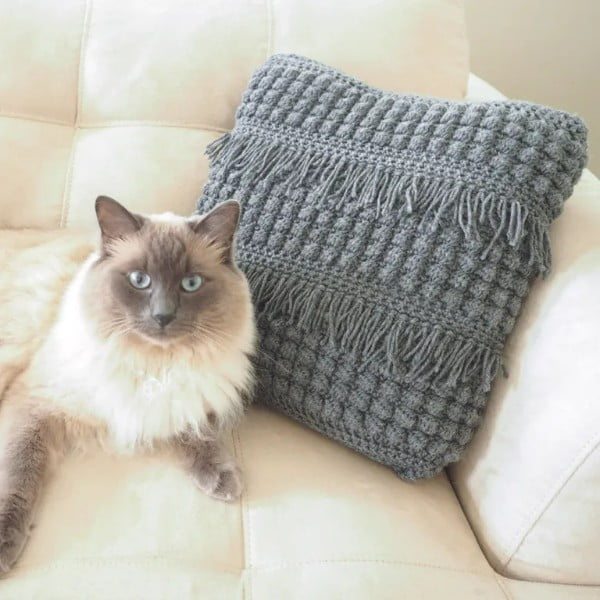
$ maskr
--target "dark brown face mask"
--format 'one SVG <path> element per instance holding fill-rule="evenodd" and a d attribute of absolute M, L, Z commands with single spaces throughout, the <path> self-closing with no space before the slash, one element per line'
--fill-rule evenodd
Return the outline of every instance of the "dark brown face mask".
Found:
<path fill-rule="evenodd" d="M 245 281 L 235 265 L 233 248 L 240 210 L 237 202 L 225 202 L 203 217 L 182 218 L 173 216 L 144 217 L 130 212 L 113 199 L 101 195 L 96 201 L 96 211 L 102 238 L 101 255 L 90 274 L 91 280 L 86 289 L 95 317 L 102 322 L 104 331 L 138 336 L 161 345 L 187 337 L 194 341 L 226 339 L 242 321 L 240 301 L 244 295 Z"/>

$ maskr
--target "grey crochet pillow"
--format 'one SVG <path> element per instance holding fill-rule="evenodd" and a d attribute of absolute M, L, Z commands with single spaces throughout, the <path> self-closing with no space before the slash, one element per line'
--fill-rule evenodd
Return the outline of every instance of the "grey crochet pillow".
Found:
<path fill-rule="evenodd" d="M 276 55 L 256 70 L 238 110 L 235 129 L 209 146 L 210 176 L 197 206 L 201 212 L 228 198 L 238 197 L 244 210 L 238 239 L 238 258 L 250 281 L 256 305 L 261 343 L 259 355 L 260 399 L 317 430 L 394 469 L 403 478 L 412 479 L 433 476 L 449 463 L 458 460 L 481 420 L 490 386 L 502 363 L 503 348 L 534 277 L 550 267 L 549 225 L 560 213 L 586 161 L 586 127 L 576 116 L 523 102 L 462 103 L 382 92 L 312 60 L 292 55 Z"/>

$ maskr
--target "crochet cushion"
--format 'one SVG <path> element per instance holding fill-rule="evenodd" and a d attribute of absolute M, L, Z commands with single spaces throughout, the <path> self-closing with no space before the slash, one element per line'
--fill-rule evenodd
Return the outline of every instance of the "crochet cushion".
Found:
<path fill-rule="evenodd" d="M 435 476 L 446 464 L 458 460 L 480 422 L 490 387 L 502 364 L 502 352 L 534 277 L 550 269 L 549 225 L 561 211 L 586 161 L 586 128 L 578 118 L 555 110 L 523 102 L 466 103 L 388 93 L 372 88 L 317 62 L 294 55 L 275 55 L 254 73 L 237 113 L 235 128 L 207 148 L 212 168 L 197 207 L 202 213 L 224 199 L 236 197 L 244 207 L 236 252 L 253 290 L 261 341 L 258 358 L 259 398 L 286 414 L 392 468 L 405 479 Z"/>

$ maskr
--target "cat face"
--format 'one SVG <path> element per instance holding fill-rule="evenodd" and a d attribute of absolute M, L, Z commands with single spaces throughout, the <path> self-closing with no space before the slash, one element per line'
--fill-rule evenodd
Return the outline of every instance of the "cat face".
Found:
<path fill-rule="evenodd" d="M 237 338 L 252 317 L 248 288 L 245 278 L 237 268 L 233 258 L 233 243 L 239 217 L 239 205 L 235 202 L 225 202 L 205 216 L 186 218 L 169 215 L 146 217 L 131 213 L 114 200 L 100 196 L 96 202 L 96 210 L 102 237 L 101 256 L 90 270 L 84 291 L 84 303 L 102 335 L 135 339 L 159 346 L 167 346 L 177 343 L 197 345 L 222 345 Z"/>

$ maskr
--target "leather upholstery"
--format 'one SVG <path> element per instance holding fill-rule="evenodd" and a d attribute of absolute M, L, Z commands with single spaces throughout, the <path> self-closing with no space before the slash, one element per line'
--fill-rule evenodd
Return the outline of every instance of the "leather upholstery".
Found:
<path fill-rule="evenodd" d="M 203 496 L 177 466 L 163 458 L 112 458 L 101 455 L 68 460 L 50 486 L 42 505 L 37 528 L 13 577 L 0 584 L 1 599 L 44 598 L 45 588 L 61 598 L 131 598 L 142 588 L 145 598 L 237 598 L 244 592 L 254 599 L 309 598 L 398 598 L 418 593 L 433 598 L 442 581 L 449 598 L 467 599 L 480 597 L 502 600 L 503 596 L 490 566 L 482 555 L 446 476 L 416 484 L 404 483 L 389 470 L 265 408 L 254 407 L 234 439 L 234 448 L 243 465 L 248 485 L 241 503 L 226 505 Z"/>
<path fill-rule="evenodd" d="M 498 567 L 504 536 L 515 536 L 525 522 L 521 517 L 566 479 L 597 413 L 587 369 L 597 348 L 579 319 L 586 316 L 591 331 L 594 317 L 582 294 L 593 289 L 594 257 L 590 234 L 600 184 L 586 173 L 561 231 L 557 225 L 556 275 L 527 310 L 525 326 L 515 334 L 514 353 L 523 350 L 528 365 L 521 368 L 511 354 L 517 392 L 501 381 L 487 423 L 466 463 L 452 475 L 470 524 L 446 476 L 415 484 L 403 483 L 390 471 L 266 409 L 255 406 L 231 442 L 245 469 L 247 488 L 240 503 L 225 505 L 203 496 L 173 463 L 162 457 L 113 458 L 100 455 L 70 458 L 50 483 L 30 543 L 16 571 L 0 584 L 0 599 L 121 599 L 252 598 L 256 600 L 288 598 L 386 598 L 587 599 L 599 597 L 600 588 L 527 583 L 497 576 L 480 550 L 478 540 Z M 65 0 L 59 3 L 29 0 L 0 7 L 0 227 L 94 226 L 92 203 L 98 194 L 112 195 L 138 210 L 191 212 L 207 171 L 204 146 L 233 124 L 234 111 L 251 70 L 272 51 L 305 53 L 389 90 L 462 98 L 467 82 L 467 51 L 461 3 L 456 0 L 381 0 L 377 2 L 297 0 L 232 0 L 149 2 L 145 0 Z M 505 573 L 540 579 L 560 578 L 575 583 L 593 581 L 592 561 L 600 556 L 592 536 L 593 500 L 597 496 L 598 468 L 587 461 L 532 530 L 541 533 L 522 545 Z M 564 377 L 540 383 L 542 366 L 534 358 L 555 344 L 544 364 Z M 569 443 L 560 442 L 545 459 L 534 444 L 550 452 L 549 439 L 560 439 L 569 431 Z M 494 93 L 472 77 L 471 95 Z M 572 341 L 561 361 L 559 355 L 561 330 Z M 560 330 L 544 332 L 546 315 L 557 329 L 563 314 L 569 317 Z M 579 403 L 581 422 L 568 410 L 570 403 Z M 575 358 L 581 339 L 587 354 Z"/>
<path fill-rule="evenodd" d="M 207 164 L 203 153 L 205 145 L 233 126 L 234 113 L 252 70 L 273 52 L 303 52 L 372 83 L 393 90 L 462 98 L 467 85 L 468 61 L 462 6 L 455 0 L 382 0 L 370 6 L 360 2 L 304 0 L 269 0 L 262 2 L 239 0 L 214 0 L 208 3 L 189 0 L 149 3 L 144 0 L 63 0 L 59 7 L 43 0 L 28 0 L 23 4 L 2 8 L 0 99 L 0 129 L 4 142 L 0 148 L 0 172 L 12 174 L 3 183 L 0 226 L 92 226 L 94 217 L 89 205 L 99 193 L 114 196 L 135 209 L 190 212 L 206 175 Z M 19 197 L 18 205 L 5 199 Z"/>

